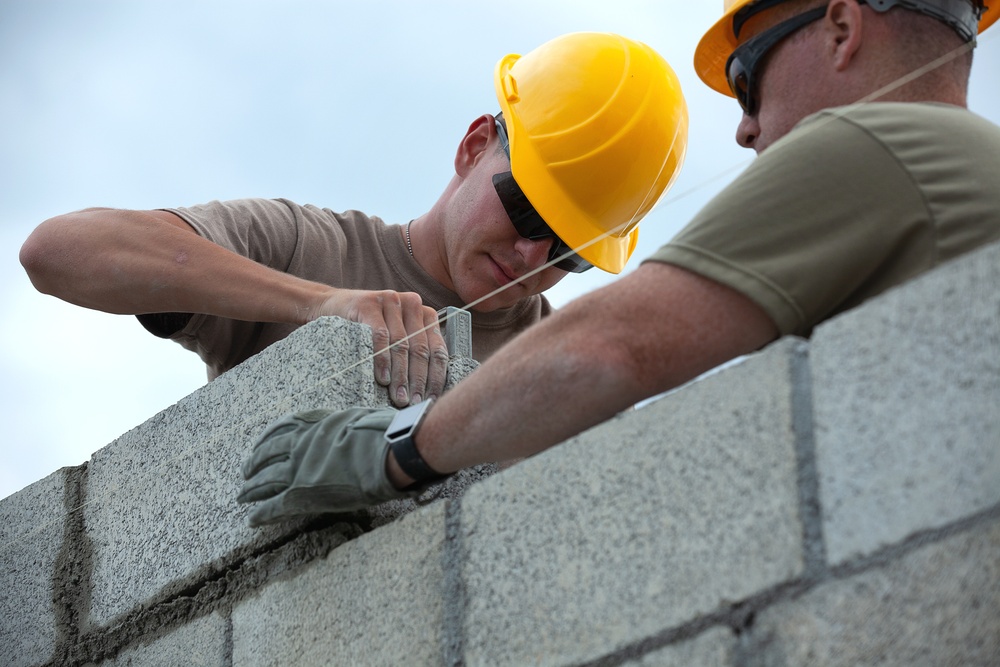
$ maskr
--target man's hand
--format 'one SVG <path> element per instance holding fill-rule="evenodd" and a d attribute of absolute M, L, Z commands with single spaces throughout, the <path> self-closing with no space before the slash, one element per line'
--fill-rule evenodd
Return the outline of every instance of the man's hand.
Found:
<path fill-rule="evenodd" d="M 241 467 L 246 481 L 237 500 L 241 503 L 260 502 L 250 516 L 250 525 L 254 527 L 304 515 L 331 512 L 345 512 L 416 494 L 395 489 L 387 478 L 385 468 L 388 444 L 383 435 L 397 412 L 393 408 L 353 408 L 341 411 L 319 409 L 288 415 L 270 424 L 255 444 L 251 455 Z"/>
<path fill-rule="evenodd" d="M 434 309 L 424 305 L 418 293 L 340 289 L 274 270 L 202 238 L 186 221 L 168 211 L 133 211 L 90 209 L 51 218 L 40 225 L 23 244 L 19 257 L 36 289 L 71 303 L 111 313 L 138 314 L 171 312 L 204 314 L 250 322 L 276 322 L 302 325 L 324 315 L 336 315 L 372 327 L 376 381 L 388 388 L 393 403 L 401 408 L 442 394 L 447 374 L 448 352 Z"/>
<path fill-rule="evenodd" d="M 448 365 L 449 355 L 434 309 L 424 305 L 419 294 L 408 292 L 355 290 L 337 289 L 315 312 L 315 316 L 336 315 L 371 326 L 373 339 L 375 378 L 381 385 L 389 387 L 390 400 L 399 407 L 418 403 L 427 398 L 440 396 L 444 390 Z"/>

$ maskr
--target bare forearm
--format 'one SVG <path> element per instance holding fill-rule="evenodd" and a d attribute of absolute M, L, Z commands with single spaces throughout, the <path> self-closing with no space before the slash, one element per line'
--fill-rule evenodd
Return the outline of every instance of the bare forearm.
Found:
<path fill-rule="evenodd" d="M 421 443 L 427 443 L 427 455 L 443 470 L 453 470 L 488 461 L 504 461 L 533 455 L 613 416 L 640 399 L 642 392 L 635 377 L 616 355 L 595 355 L 601 339 L 588 338 L 581 329 L 555 347 L 549 346 L 546 355 L 532 355 L 530 350 L 559 329 L 540 326 L 491 358 L 489 366 L 473 373 L 454 391 L 444 396 L 432 410 L 421 432 Z"/>
<path fill-rule="evenodd" d="M 433 407 L 419 433 L 418 444 L 430 464 L 445 472 L 485 462 L 509 460 L 533 455 L 607 419 L 657 390 L 664 379 L 637 365 L 640 356 L 629 339 L 627 322 L 611 317 L 592 317 L 593 312 L 608 308 L 614 294 L 600 292 L 588 294 L 517 337 Z"/>
<path fill-rule="evenodd" d="M 309 281 L 270 268 L 202 238 L 181 218 L 166 211 L 129 211 L 94 209 L 52 218 L 37 228 L 22 246 L 20 259 L 36 289 L 77 305 L 118 314 L 138 314 L 164 312 L 195 313 L 245 321 L 305 324 L 320 316 L 335 315 L 370 326 L 375 354 L 374 367 L 377 381 L 389 387 L 393 402 L 400 406 L 442 393 L 446 379 L 448 353 L 433 309 L 423 304 L 420 294 L 387 290 L 355 290 Z"/>
<path fill-rule="evenodd" d="M 43 292 L 81 306 L 119 314 L 133 314 L 170 311 L 204 313 L 246 320 L 302 323 L 307 321 L 309 301 L 316 301 L 324 287 L 276 272 L 203 239 L 191 230 L 163 222 L 170 213 L 95 209 L 53 218 L 40 225 L 22 247 L 21 260 L 35 286 Z"/>
<path fill-rule="evenodd" d="M 516 338 L 432 407 L 417 436 L 417 447 L 431 467 L 444 473 L 479 463 L 508 460 L 535 454 L 607 419 L 644 398 L 671 389 L 732 358 L 755 350 L 777 337 L 777 329 L 764 311 L 744 296 L 728 288 L 673 266 L 650 263 L 603 289 L 587 294 Z M 388 464 L 390 479 L 399 486 L 407 482 L 391 457 Z"/>

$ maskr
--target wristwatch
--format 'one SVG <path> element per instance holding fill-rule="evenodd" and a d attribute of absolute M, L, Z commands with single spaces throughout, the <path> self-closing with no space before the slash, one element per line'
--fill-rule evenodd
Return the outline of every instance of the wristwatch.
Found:
<path fill-rule="evenodd" d="M 416 447 L 414 439 L 418 430 L 434 399 L 432 398 L 400 410 L 394 417 L 384 435 L 401 469 L 416 482 L 411 487 L 424 486 L 451 476 L 450 474 L 442 474 L 432 469 L 423 459 Z"/>

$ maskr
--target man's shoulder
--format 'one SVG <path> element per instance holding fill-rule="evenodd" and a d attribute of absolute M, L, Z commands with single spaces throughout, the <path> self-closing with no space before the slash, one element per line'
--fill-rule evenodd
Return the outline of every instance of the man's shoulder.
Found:
<path fill-rule="evenodd" d="M 917 133 L 932 137 L 945 135 L 959 129 L 987 135 L 1000 136 L 1000 127 L 966 108 L 949 104 L 933 102 L 871 102 L 824 109 L 801 120 L 787 137 L 797 141 L 813 136 L 818 140 L 832 140 L 839 141 L 863 134 L 879 138 L 907 137 Z"/>
<path fill-rule="evenodd" d="M 886 102 L 862 104 L 824 109 L 803 119 L 795 128 L 762 153 L 747 174 L 764 173 L 771 177 L 778 173 L 802 181 L 800 169 L 821 180 L 831 177 L 841 180 L 849 178 L 854 182 L 870 178 L 880 178 L 887 159 L 897 170 L 912 171 L 917 181 L 924 172 L 931 176 L 942 169 L 956 169 L 980 161 L 990 165 L 1000 165 L 1000 127 L 965 108 L 947 104 Z"/>
<path fill-rule="evenodd" d="M 884 119 L 907 119 L 919 121 L 926 118 L 957 117 L 976 117 L 968 108 L 938 102 L 865 102 L 823 109 L 804 118 L 800 125 L 809 123 L 824 118 L 845 118 L 859 123 L 878 122 Z"/>
<path fill-rule="evenodd" d="M 339 212 L 327 207 L 322 207 L 312 204 L 301 204 L 290 199 L 280 198 L 244 198 L 221 200 L 214 200 L 204 203 L 186 207 L 167 208 L 163 210 L 227 218 L 252 218 L 258 220 L 312 219 L 351 225 L 379 228 L 386 224 L 379 218 L 352 209 Z"/>

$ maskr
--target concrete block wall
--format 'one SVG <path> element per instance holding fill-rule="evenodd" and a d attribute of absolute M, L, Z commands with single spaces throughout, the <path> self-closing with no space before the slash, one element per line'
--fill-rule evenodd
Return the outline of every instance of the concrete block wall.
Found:
<path fill-rule="evenodd" d="M 334 318 L 312 324 L 108 445 L 81 468 L 64 469 L 0 502 L 0 664 L 21 665 L 631 665 L 1000 665 L 1000 248 L 999 244 L 966 256 L 820 326 L 809 341 L 789 338 L 501 472 L 489 467 L 466 472 L 429 506 L 400 503 L 350 515 L 331 515 L 260 531 L 246 527 L 246 509 L 235 504 L 240 463 L 263 424 L 286 411 L 307 407 L 388 404 L 370 378 L 370 342 L 363 328 Z M 475 369 L 474 361 L 455 359 L 453 382 Z"/>
<path fill-rule="evenodd" d="M 177 625 L 178 651 L 190 646 L 193 637 L 212 637 L 218 621 L 228 626 L 229 616 L 212 613 L 244 586 L 243 576 L 266 578 L 413 510 L 413 501 L 391 503 L 349 517 L 321 538 L 307 520 L 257 531 L 247 526 L 248 509 L 234 502 L 242 480 L 238 469 L 253 441 L 267 423 L 288 412 L 312 407 L 389 406 L 387 391 L 374 382 L 370 329 L 338 318 L 323 318 L 300 330 L 98 450 L 84 466 L 62 469 L 0 502 L 0 586 L 9 593 L 0 598 L 0 665 L 85 664 L 136 653 L 151 636 Z M 450 481 L 441 495 L 452 496 L 496 468 L 485 466 L 464 472 Z M 479 365 L 461 355 L 449 363 L 449 388 Z M 153 651 L 166 664 L 186 664 L 162 657 L 170 653 L 158 648 Z M 199 625 L 186 627 L 196 617 Z"/>

